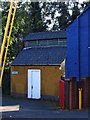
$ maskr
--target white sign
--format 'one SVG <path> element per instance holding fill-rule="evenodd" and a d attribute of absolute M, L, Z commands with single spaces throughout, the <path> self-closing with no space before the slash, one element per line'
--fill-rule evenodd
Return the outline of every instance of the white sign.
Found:
<path fill-rule="evenodd" d="M 14 75 L 18 74 L 18 72 L 16 71 L 12 71 L 13 76 Z"/>

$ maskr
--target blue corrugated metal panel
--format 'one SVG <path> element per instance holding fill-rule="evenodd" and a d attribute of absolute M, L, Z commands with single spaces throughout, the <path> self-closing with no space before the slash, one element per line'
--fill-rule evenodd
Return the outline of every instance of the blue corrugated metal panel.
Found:
<path fill-rule="evenodd" d="M 89 77 L 90 75 L 90 8 L 89 11 L 89 30 L 88 43 L 88 57 L 89 55 L 88 61 L 89 65 L 88 70 Z"/>
<path fill-rule="evenodd" d="M 80 40 L 79 38 L 80 42 L 80 75 L 81 77 L 86 76 L 88 76 L 88 38 L 89 32 L 88 34 L 89 28 L 88 22 L 89 24 L 88 17 L 88 11 L 86 11 L 85 14 L 82 15 L 79 19 L 79 26 L 80 26 L 79 30 L 79 34 L 80 38 L 79 36 Z"/>
<path fill-rule="evenodd" d="M 80 78 L 87 76 L 90 76 L 90 61 L 89 63 L 90 59 L 90 4 L 89 7 L 74 21 L 75 22 L 71 24 L 67 30 L 67 51 L 66 58 L 67 56 L 66 65 L 66 77 L 77 77 L 77 81 L 79 77 Z"/>
<path fill-rule="evenodd" d="M 78 79 L 78 20 L 77 19 L 68 27 L 67 32 L 67 48 L 66 52 L 67 50 L 66 57 L 66 78 L 73 77 L 77 77 Z"/>

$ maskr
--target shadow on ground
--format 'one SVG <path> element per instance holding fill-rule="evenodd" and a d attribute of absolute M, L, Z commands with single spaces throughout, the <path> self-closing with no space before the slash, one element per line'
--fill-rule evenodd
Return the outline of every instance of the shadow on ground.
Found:
<path fill-rule="evenodd" d="M 59 105 L 58 107 L 58 102 L 51 101 L 41 100 L 33 100 L 20 98 L 8 97 L 3 97 L 2 100 L 2 105 L 4 106 L 8 106 L 19 105 L 19 109 L 18 111 L 4 112 L 2 113 L 2 117 L 5 118 L 84 118 L 84 120 L 88 118 L 88 111 L 86 110 L 79 111 L 77 110 L 70 111 L 68 110 L 64 110 L 64 111 L 60 109 Z"/>

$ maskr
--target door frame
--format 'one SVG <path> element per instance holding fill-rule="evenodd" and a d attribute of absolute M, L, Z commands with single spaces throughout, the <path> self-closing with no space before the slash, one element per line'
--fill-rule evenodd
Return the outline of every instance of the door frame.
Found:
<path fill-rule="evenodd" d="M 27 79 L 27 83 L 28 85 L 27 85 L 27 98 L 31 98 L 31 99 L 40 99 L 41 98 L 41 70 L 40 69 L 28 69 L 28 77 L 27 77 L 28 79 Z M 31 77 L 29 75 L 31 74 L 32 71 L 39 71 L 40 74 L 40 98 L 32 98 L 32 95 L 31 94 L 33 93 L 31 92 L 31 94 L 29 94 L 28 90 L 32 91 L 32 80 L 31 81 L 29 80 L 30 78 L 29 77 Z M 29 70 L 31 71 L 29 74 Z M 30 85 L 31 82 L 31 85 Z M 32 78 L 31 78 L 32 79 Z M 30 88 L 31 88 L 31 89 Z"/>

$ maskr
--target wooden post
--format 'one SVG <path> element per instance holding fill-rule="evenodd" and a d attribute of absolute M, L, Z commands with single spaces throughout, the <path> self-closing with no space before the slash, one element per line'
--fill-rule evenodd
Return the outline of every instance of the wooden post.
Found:
<path fill-rule="evenodd" d="M 69 99 L 70 111 L 72 108 L 72 84 L 70 79 L 70 90 L 69 88 L 70 92 L 69 95 Z"/>
<path fill-rule="evenodd" d="M 73 77 L 70 79 L 70 83 L 69 96 L 69 109 L 76 109 L 77 107 L 77 82 L 75 77 Z"/>

